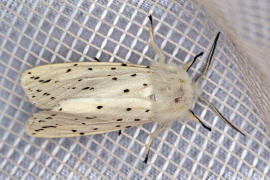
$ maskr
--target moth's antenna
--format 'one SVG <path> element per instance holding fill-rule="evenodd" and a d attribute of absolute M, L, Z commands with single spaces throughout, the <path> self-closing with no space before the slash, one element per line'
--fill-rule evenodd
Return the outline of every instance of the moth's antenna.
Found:
<path fill-rule="evenodd" d="M 207 58 L 207 62 L 204 69 L 202 73 L 195 81 L 196 82 L 194 83 L 199 82 L 200 79 L 204 76 L 208 69 L 210 64 L 211 64 L 211 61 L 215 51 L 217 42 L 220 34 L 220 32 L 218 32 L 215 38 L 214 42 L 212 46 L 209 54 Z"/>
<path fill-rule="evenodd" d="M 219 31 L 216 36 L 207 59 L 207 62 L 204 69 L 202 73 L 195 81 L 195 83 L 198 82 L 204 76 L 208 69 L 211 63 L 212 58 L 214 54 L 217 43 L 220 33 Z M 245 134 L 235 126 L 222 115 L 214 105 L 209 102 L 209 101 L 202 97 L 198 97 L 198 98 L 209 106 L 221 119 L 227 123 L 234 129 L 240 133 L 244 136 L 245 136 Z M 198 120 L 198 119 L 193 112 L 194 117 Z M 190 112 L 192 113 L 191 110 Z M 201 124 L 204 126 L 202 123 Z M 199 122 L 201 122 L 200 120 Z"/>
<path fill-rule="evenodd" d="M 240 133 L 244 136 L 246 135 L 229 121 L 219 112 L 217 108 L 206 99 L 202 97 L 198 97 L 198 98 L 209 106 L 221 119 L 227 123 L 234 129 Z"/>
<path fill-rule="evenodd" d="M 157 45 L 154 40 L 153 25 L 152 19 L 152 15 L 149 15 L 148 17 L 150 21 L 149 34 L 150 32 L 150 44 L 153 48 L 154 50 L 158 55 L 159 56 L 159 60 L 161 63 L 165 63 L 165 57 L 163 53 L 162 52 L 162 51 Z"/>
<path fill-rule="evenodd" d="M 202 53 L 197 54 L 194 58 L 192 62 L 190 62 L 187 66 L 186 73 L 188 71 L 195 62 L 197 59 L 198 58 L 203 55 L 204 52 L 200 52 Z"/>
<path fill-rule="evenodd" d="M 211 131 L 211 128 L 202 122 L 195 114 L 192 110 L 189 110 L 189 111 L 194 118 L 199 121 L 200 124 L 205 128 L 210 131 Z"/>

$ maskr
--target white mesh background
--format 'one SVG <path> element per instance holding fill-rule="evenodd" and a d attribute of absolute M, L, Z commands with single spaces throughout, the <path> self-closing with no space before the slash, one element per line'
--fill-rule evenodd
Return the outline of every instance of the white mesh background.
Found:
<path fill-rule="evenodd" d="M 118 132 L 114 132 L 98 135 L 74 138 L 42 139 L 30 137 L 24 133 L 24 126 L 29 118 L 37 109 L 29 103 L 20 84 L 21 73 L 34 66 L 51 63 L 87 61 L 93 56 L 103 61 L 120 62 L 127 62 L 148 65 L 157 58 L 152 48 L 148 47 L 149 37 L 148 31 L 149 23 L 147 16 L 152 13 L 154 20 L 155 41 L 163 50 L 168 61 L 173 61 L 179 64 L 188 63 L 198 52 L 205 51 L 204 56 L 192 67 L 190 75 L 194 77 L 200 73 L 213 40 L 218 31 L 222 31 L 207 19 L 203 9 L 192 1 L 171 1 L 165 0 L 157 1 L 105 1 L 62 1 L 1 1 L 0 3 L 0 179 L 153 179 L 270 179 L 270 144 L 268 135 L 257 111 L 254 102 L 249 96 L 249 88 L 245 83 L 241 74 L 237 68 L 237 56 L 230 42 L 221 36 L 209 71 L 201 84 L 203 91 L 203 96 L 210 100 L 227 118 L 245 132 L 247 136 L 243 136 L 228 126 L 203 104 L 199 102 L 194 106 L 194 110 L 199 117 L 213 129 L 209 132 L 196 122 L 175 122 L 172 127 L 162 132 L 152 143 L 148 164 L 144 164 L 145 151 L 144 144 L 149 141 L 148 134 L 157 128 L 157 124 L 149 124 L 124 130 L 122 135 L 118 136 Z"/>

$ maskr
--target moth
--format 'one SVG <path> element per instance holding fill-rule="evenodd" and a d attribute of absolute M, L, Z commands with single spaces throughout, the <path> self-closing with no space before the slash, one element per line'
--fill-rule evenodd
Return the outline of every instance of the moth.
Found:
<path fill-rule="evenodd" d="M 29 124 L 26 127 L 26 133 L 32 136 L 47 138 L 67 137 L 80 136 L 104 133 L 119 130 L 152 122 L 157 122 L 161 125 L 156 131 L 150 134 L 150 139 L 146 147 L 146 157 L 144 162 L 147 162 L 149 151 L 153 138 L 172 121 L 185 117 L 192 117 L 203 125 L 206 129 L 211 130 L 211 128 L 205 125 L 194 113 L 191 108 L 198 98 L 205 103 L 222 119 L 228 123 L 231 127 L 244 134 L 231 123 L 208 101 L 199 95 L 201 91 L 197 84 L 207 71 L 212 59 L 217 42 L 220 33 L 218 33 L 207 59 L 207 62 L 203 71 L 199 77 L 193 81 L 187 72 L 198 57 L 204 53 L 199 54 L 186 67 L 173 64 L 166 64 L 164 55 L 154 41 L 152 22 L 152 16 L 149 16 L 150 24 L 150 44 L 158 55 L 160 60 L 154 62 L 149 66 L 138 65 L 122 63 L 96 62 L 77 62 L 45 65 L 36 67 L 26 71 L 22 76 L 22 86 L 32 103 L 44 110 L 34 114 L 29 120 Z"/>

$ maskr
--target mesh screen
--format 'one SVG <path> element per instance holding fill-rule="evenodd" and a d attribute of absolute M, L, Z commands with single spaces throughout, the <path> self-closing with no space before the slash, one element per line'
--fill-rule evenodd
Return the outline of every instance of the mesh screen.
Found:
<path fill-rule="evenodd" d="M 175 122 L 155 138 L 152 144 L 148 163 L 142 163 L 145 156 L 145 145 L 149 140 L 148 135 L 158 127 L 157 123 L 152 123 L 124 130 L 120 136 L 115 132 L 83 137 L 48 139 L 30 137 L 24 133 L 24 126 L 31 115 L 38 110 L 27 100 L 20 84 L 21 74 L 29 68 L 44 64 L 53 63 L 88 61 L 94 56 L 103 61 L 118 62 L 125 62 L 148 65 L 157 58 L 153 49 L 148 45 L 149 39 L 148 29 L 149 25 L 148 15 L 152 14 L 156 42 L 166 55 L 166 60 L 180 65 L 189 63 L 197 53 L 204 51 L 204 56 L 197 61 L 190 71 L 190 76 L 195 77 L 201 72 L 214 37 L 218 31 L 222 31 L 208 17 L 205 11 L 193 1 L 137 1 L 107 0 L 93 1 L 60 0 L 52 1 L 21 1 L 17 0 L 7 1 L 1 0 L 0 5 L 0 160 L 0 179 L 154 179 L 270 179 L 270 145 L 269 138 L 253 100 L 250 96 L 249 86 L 245 83 L 244 78 L 237 67 L 237 54 L 229 40 L 222 35 L 220 39 L 209 71 L 201 83 L 203 91 L 202 95 L 214 104 L 224 116 L 245 132 L 248 136 L 242 136 L 219 118 L 205 105 L 199 102 L 194 105 L 193 109 L 198 117 L 213 129 L 209 132 L 196 122 Z"/>

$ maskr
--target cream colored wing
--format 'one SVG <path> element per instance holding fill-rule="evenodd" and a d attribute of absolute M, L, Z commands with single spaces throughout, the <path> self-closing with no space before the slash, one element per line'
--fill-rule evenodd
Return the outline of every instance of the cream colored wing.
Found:
<path fill-rule="evenodd" d="M 72 98 L 87 98 L 98 97 L 102 98 L 110 97 L 127 98 L 131 97 L 144 98 L 151 95 L 151 89 L 150 78 L 151 70 L 146 66 L 119 63 L 87 62 L 82 62 L 78 63 L 67 63 L 46 65 L 33 68 L 25 72 L 22 77 L 22 85 L 29 99 L 37 106 L 42 109 L 51 109 L 57 105 L 60 101 Z"/>
<path fill-rule="evenodd" d="M 98 114 L 73 114 L 61 112 L 49 111 L 42 111 L 33 115 L 33 117 L 29 119 L 29 123 L 26 128 L 26 133 L 32 136 L 50 138 L 65 137 L 82 136 L 87 135 L 104 133 L 119 130 L 130 127 L 134 126 L 138 126 L 145 123 L 151 122 L 150 113 L 138 114 L 136 118 L 132 117 L 122 116 L 120 114 L 112 116 L 108 115 L 109 114 L 104 115 Z"/>
<path fill-rule="evenodd" d="M 99 63 L 87 62 L 85 63 L 70 63 L 47 65 L 34 68 L 25 72 L 22 78 L 22 85 L 31 101 L 40 108 L 50 110 L 37 113 L 31 118 L 26 130 L 29 135 L 41 137 L 65 137 L 94 134 L 113 131 L 140 124 L 151 122 L 152 118 L 152 103 L 151 96 L 153 93 L 151 82 L 151 77 L 152 71 L 148 67 L 130 64 L 112 63 Z"/>

